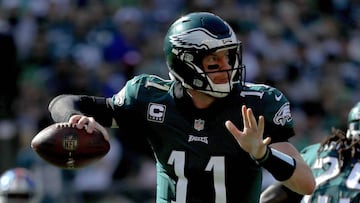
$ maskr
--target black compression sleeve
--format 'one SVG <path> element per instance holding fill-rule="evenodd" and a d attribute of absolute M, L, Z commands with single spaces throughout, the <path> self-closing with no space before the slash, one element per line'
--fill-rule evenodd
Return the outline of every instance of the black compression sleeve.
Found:
<path fill-rule="evenodd" d="M 56 97 L 50 102 L 49 106 L 49 110 L 54 121 L 57 122 L 67 122 L 72 115 L 77 114 L 85 115 L 94 117 L 96 121 L 106 127 L 110 127 L 112 123 L 113 113 L 113 109 L 109 102 L 107 98 L 82 95 L 61 95 Z"/>
<path fill-rule="evenodd" d="M 76 105 L 81 112 L 88 116 L 91 116 L 95 118 L 97 122 L 101 124 L 105 127 L 111 127 L 113 118 L 113 108 L 111 104 L 111 99 L 109 99 L 102 97 L 86 96 L 82 96 L 79 101 Z"/>

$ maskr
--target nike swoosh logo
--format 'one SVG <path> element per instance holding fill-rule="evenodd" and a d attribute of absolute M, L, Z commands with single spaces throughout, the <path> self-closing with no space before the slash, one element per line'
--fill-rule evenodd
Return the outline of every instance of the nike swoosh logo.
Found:
<path fill-rule="evenodd" d="M 276 95 L 275 93 L 275 99 L 276 101 L 280 101 L 283 95 L 282 92 L 280 95 Z"/>

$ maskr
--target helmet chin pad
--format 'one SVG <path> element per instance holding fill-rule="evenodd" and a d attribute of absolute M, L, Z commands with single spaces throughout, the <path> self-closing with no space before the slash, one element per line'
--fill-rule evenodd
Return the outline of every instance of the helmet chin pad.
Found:
<path fill-rule="evenodd" d="M 235 73 L 239 70 L 232 70 L 231 74 L 228 74 L 228 83 L 216 84 L 209 78 L 208 74 L 206 77 L 209 85 L 206 88 L 206 90 L 198 90 L 200 91 L 211 96 L 218 98 L 222 98 L 227 96 L 231 91 L 234 83 L 238 82 L 236 79 L 234 82 L 234 78 L 237 73 Z"/>

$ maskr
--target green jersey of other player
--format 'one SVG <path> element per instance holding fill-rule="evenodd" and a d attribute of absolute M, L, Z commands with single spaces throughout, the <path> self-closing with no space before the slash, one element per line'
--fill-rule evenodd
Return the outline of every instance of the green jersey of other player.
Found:
<path fill-rule="evenodd" d="M 142 131 L 135 134 L 148 138 L 155 153 L 157 161 L 158 183 L 157 202 L 170 202 L 170 200 L 178 202 L 214 203 L 229 202 L 258 202 L 261 186 L 261 169 L 247 153 L 243 151 L 234 138 L 225 128 L 224 122 L 229 119 L 234 120 L 238 125 L 242 124 L 241 109 L 242 104 L 245 104 L 253 109 L 255 115 L 264 115 L 266 120 L 264 136 L 271 136 L 273 141 L 287 141 L 289 135 L 293 135 L 293 125 L 289 109 L 289 103 L 281 92 L 269 86 L 248 84 L 240 92 L 240 88 L 227 97 L 219 100 L 209 108 L 202 110 L 194 108 L 188 95 L 184 91 L 178 82 L 163 80 L 155 76 L 144 75 L 136 77 L 128 82 L 125 88 L 113 97 L 113 104 L 117 115 L 116 120 L 122 129 L 142 123 L 147 127 L 138 130 Z M 134 131 L 133 126 L 128 131 Z M 238 126 L 240 130 L 243 126 Z"/>
<path fill-rule="evenodd" d="M 352 157 L 351 160 L 339 160 L 339 142 L 334 142 L 329 145 L 325 145 L 325 147 L 318 156 L 318 151 L 322 144 L 315 144 L 305 148 L 301 152 L 306 162 L 311 166 L 316 182 L 316 191 L 311 195 L 304 196 L 302 203 L 356 203 L 360 202 L 360 162 L 358 162 L 358 157 Z M 341 166 L 342 162 L 346 165 Z"/>

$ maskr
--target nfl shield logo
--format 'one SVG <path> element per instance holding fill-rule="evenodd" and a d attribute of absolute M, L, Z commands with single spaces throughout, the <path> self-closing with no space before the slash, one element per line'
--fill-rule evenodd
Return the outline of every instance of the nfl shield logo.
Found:
<path fill-rule="evenodd" d="M 204 125 L 205 121 L 201 119 L 195 119 L 194 124 L 194 129 L 197 129 L 195 130 L 200 131 L 204 129 Z"/>
<path fill-rule="evenodd" d="M 72 151 L 76 150 L 78 145 L 78 139 L 77 135 L 69 134 L 68 135 L 64 135 L 63 140 L 63 147 L 65 150 Z"/>

